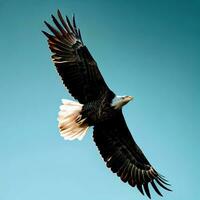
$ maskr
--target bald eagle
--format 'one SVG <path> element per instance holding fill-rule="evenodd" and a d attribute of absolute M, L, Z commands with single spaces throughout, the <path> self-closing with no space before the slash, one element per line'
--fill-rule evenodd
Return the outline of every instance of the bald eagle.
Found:
<path fill-rule="evenodd" d="M 52 58 L 57 70 L 69 92 L 77 101 L 67 100 L 63 99 L 58 116 L 58 124 L 60 135 L 67 140 L 82 139 L 86 134 L 89 127 L 94 127 L 93 136 L 96 145 L 108 168 L 109 168 L 120 177 L 123 182 L 127 182 L 130 186 L 135 187 L 135 185 L 144 196 L 145 192 L 150 199 L 151 197 L 149 186 L 150 183 L 157 194 L 162 195 L 157 186 L 158 185 L 167 190 L 172 191 L 165 186 L 169 184 L 166 179 L 154 169 L 134 140 L 126 124 L 122 111 L 123 106 L 134 98 L 130 96 L 118 96 L 108 87 L 98 68 L 97 64 L 87 48 L 84 44 L 81 35 L 80 29 L 77 27 L 74 15 L 71 23 L 68 17 L 63 18 L 59 10 L 57 11 L 58 19 L 56 19 L 52 14 L 52 19 L 55 25 L 55 28 L 45 21 L 46 25 L 52 34 L 42 31 L 48 39 L 48 44 L 51 51 L 53 53 Z"/>

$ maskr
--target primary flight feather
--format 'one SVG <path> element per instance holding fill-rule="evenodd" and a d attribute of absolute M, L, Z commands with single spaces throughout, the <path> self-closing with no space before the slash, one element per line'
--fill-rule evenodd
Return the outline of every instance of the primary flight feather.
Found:
<path fill-rule="evenodd" d="M 53 54 L 52 59 L 63 82 L 73 97 L 79 101 L 77 102 L 63 99 L 58 118 L 60 135 L 67 140 L 79 139 L 80 140 L 84 137 L 89 127 L 93 126 L 94 128 L 93 138 L 108 168 L 109 168 L 120 177 L 123 182 L 127 182 L 133 187 L 137 187 L 142 194 L 146 193 L 149 198 L 151 198 L 149 187 L 149 183 L 157 193 L 162 196 L 161 192 L 159 191 L 158 186 L 170 191 L 165 185 L 169 185 L 163 176 L 158 173 L 151 165 L 143 153 L 134 140 L 126 124 L 122 111 L 122 107 L 134 98 L 130 96 L 118 96 L 108 87 L 102 76 L 94 59 L 83 42 L 79 28 L 77 28 L 74 15 L 71 23 L 67 16 L 65 20 L 58 9 L 58 20 L 52 14 L 52 19 L 55 26 L 51 26 L 48 22 L 44 22 L 51 32 L 51 34 L 44 31 L 43 32 L 48 39 L 48 44 L 50 49 Z"/>

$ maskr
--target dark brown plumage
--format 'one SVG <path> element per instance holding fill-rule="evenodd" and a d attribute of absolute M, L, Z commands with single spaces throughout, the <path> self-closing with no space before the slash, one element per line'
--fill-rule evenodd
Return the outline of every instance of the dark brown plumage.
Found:
<path fill-rule="evenodd" d="M 43 32 L 48 38 L 49 47 L 53 53 L 52 58 L 56 66 L 56 68 L 62 79 L 64 84 L 69 90 L 73 97 L 83 104 L 97 99 L 102 94 L 109 89 L 104 80 L 99 70 L 95 61 L 91 55 L 87 48 L 83 43 L 81 37 L 80 30 L 76 28 L 75 19 L 73 16 L 73 24 L 72 26 L 69 20 L 66 16 L 67 24 L 58 10 L 58 16 L 62 24 L 62 26 L 52 14 L 52 18 L 58 30 L 57 30 L 45 21 L 45 23 L 50 30 L 54 35 L 51 35 L 44 31 Z"/>
<path fill-rule="evenodd" d="M 151 198 L 148 185 L 151 184 L 154 189 L 158 194 L 162 196 L 155 183 L 155 181 L 159 185 L 165 189 L 171 191 L 164 185 L 169 185 L 165 179 L 160 175 L 156 171 L 151 165 L 141 150 L 135 142 L 126 124 L 125 120 L 121 111 L 115 116 L 111 119 L 101 123 L 97 124 L 94 128 L 94 134 L 93 136 L 97 146 L 103 158 L 106 163 L 107 167 L 111 168 L 112 172 L 117 174 L 123 182 L 128 182 L 131 186 L 135 186 L 139 189 L 142 194 L 146 193 L 149 198 Z"/>
<path fill-rule="evenodd" d="M 90 126 L 94 126 L 94 140 L 103 158 L 106 163 L 107 167 L 111 168 L 112 172 L 117 174 L 123 182 L 127 182 L 133 187 L 137 187 L 142 194 L 145 192 L 150 199 L 149 183 L 159 195 L 162 195 L 157 186 L 158 185 L 165 189 L 171 191 L 165 186 L 170 184 L 153 168 L 141 150 L 135 142 L 127 126 L 122 113 L 122 109 L 115 109 L 111 106 L 113 101 L 116 96 L 109 88 L 105 82 L 97 66 L 97 64 L 84 44 L 81 35 L 80 30 L 77 28 L 74 16 L 73 15 L 72 25 L 68 18 L 64 19 L 58 10 L 58 16 L 60 23 L 52 14 L 52 19 L 56 27 L 56 28 L 45 22 L 46 25 L 52 33 L 52 35 L 44 31 L 43 32 L 48 38 L 49 47 L 53 54 L 52 59 L 56 66 L 58 72 L 62 79 L 64 84 L 68 89 L 72 96 L 81 103 L 84 104 L 81 113 L 81 119 Z"/>

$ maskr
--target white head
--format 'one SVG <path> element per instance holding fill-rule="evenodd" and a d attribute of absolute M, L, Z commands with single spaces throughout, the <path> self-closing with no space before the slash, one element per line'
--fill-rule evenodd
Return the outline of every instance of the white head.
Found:
<path fill-rule="evenodd" d="M 118 109 L 123 108 L 121 107 L 127 104 L 127 103 L 133 99 L 133 97 L 131 96 L 115 96 L 115 98 L 113 98 L 111 105 L 113 107 L 115 108 L 113 109 Z"/>

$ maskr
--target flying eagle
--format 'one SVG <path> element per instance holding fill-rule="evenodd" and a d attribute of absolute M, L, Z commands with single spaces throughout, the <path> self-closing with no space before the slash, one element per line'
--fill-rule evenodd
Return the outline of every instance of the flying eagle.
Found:
<path fill-rule="evenodd" d="M 61 136 L 67 140 L 82 139 L 85 135 L 89 127 L 94 127 L 93 137 L 101 155 L 106 163 L 106 166 L 119 176 L 123 182 L 127 182 L 133 187 L 137 187 L 142 194 L 145 192 L 148 197 L 151 198 L 149 187 L 149 183 L 157 193 L 162 196 L 162 195 L 157 186 L 158 185 L 167 190 L 172 191 L 165 186 L 168 185 L 167 180 L 154 169 L 134 140 L 126 124 L 122 111 L 123 106 L 134 98 L 130 96 L 117 96 L 107 85 L 99 70 L 96 62 L 83 42 L 80 31 L 76 24 L 74 15 L 71 23 L 68 17 L 63 18 L 59 10 L 57 11 L 59 21 L 52 14 L 52 19 L 56 27 L 56 28 L 52 26 L 45 21 L 46 25 L 53 34 L 50 34 L 44 31 L 43 32 L 48 39 L 48 44 L 50 49 L 53 54 L 52 59 L 61 78 L 70 93 L 79 102 L 63 99 L 58 116 L 58 125 Z"/>

